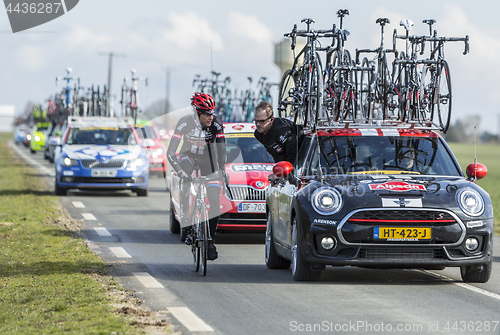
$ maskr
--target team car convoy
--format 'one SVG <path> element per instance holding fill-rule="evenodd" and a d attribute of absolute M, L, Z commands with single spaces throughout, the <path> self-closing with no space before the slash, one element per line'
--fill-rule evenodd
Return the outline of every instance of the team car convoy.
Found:
<path fill-rule="evenodd" d="M 369 127 L 348 126 L 319 128 L 316 132 L 305 132 L 296 165 L 285 162 L 276 163 L 273 173 L 281 178 L 268 188 L 267 205 L 268 218 L 266 235 L 265 258 L 267 267 L 273 269 L 291 267 L 293 278 L 300 281 L 317 280 L 325 266 L 356 266 L 374 268 L 409 268 L 442 269 L 446 267 L 460 267 L 462 279 L 467 282 L 486 282 L 490 278 L 492 267 L 493 211 L 490 196 L 472 181 L 485 176 L 486 168 L 480 164 L 468 166 L 469 179 L 465 177 L 457 161 L 441 136 L 432 130 L 410 126 L 390 127 Z M 294 173 L 296 178 L 288 178 Z"/>
<path fill-rule="evenodd" d="M 269 184 L 268 177 L 274 165 L 272 157 L 268 154 L 263 145 L 256 140 L 253 134 L 255 127 L 252 123 L 224 123 L 224 131 L 226 139 L 226 147 L 227 159 L 226 172 L 229 177 L 229 183 L 220 200 L 221 212 L 217 228 L 217 232 L 265 232 L 267 219 L 266 213 L 265 190 Z M 179 179 L 173 171 L 170 180 L 171 206 L 172 210 L 170 228 L 173 233 L 180 233 L 180 221 Z M 185 239 L 181 235 L 181 240 Z"/>
<path fill-rule="evenodd" d="M 226 142 L 228 184 L 220 199 L 221 212 L 217 232 L 265 232 L 265 262 L 269 269 L 285 269 L 291 266 L 293 279 L 300 281 L 316 281 L 326 266 L 355 266 L 371 268 L 405 268 L 440 269 L 459 266 L 464 282 L 487 282 L 491 276 L 493 255 L 492 250 L 494 223 L 492 203 L 488 194 L 473 181 L 486 176 L 486 168 L 480 164 L 469 164 L 465 175 L 443 138 L 434 129 L 413 124 L 348 124 L 319 127 L 314 131 L 306 127 L 301 134 L 295 165 L 285 161 L 276 163 L 254 136 L 255 125 L 251 123 L 223 123 Z M 150 172 L 166 173 L 165 149 L 156 129 L 147 123 L 133 124 L 131 120 L 99 117 L 69 117 L 66 124 L 59 128 L 60 136 L 49 153 L 53 155 L 56 169 L 55 195 L 65 195 L 69 189 L 101 190 L 131 190 L 139 196 L 146 196 Z M 180 233 L 179 179 L 173 171 L 170 179 L 171 209 L 170 229 L 172 233 Z M 278 179 L 270 183 L 267 178 L 272 172 Z M 24 141 L 21 128 L 15 142 Z M 31 141 L 36 140 L 37 133 L 31 132 Z"/>
<path fill-rule="evenodd" d="M 57 153 L 55 159 L 56 174 L 55 183 L 55 195 L 65 195 L 69 189 L 108 190 L 131 190 L 139 196 L 147 196 L 148 192 L 149 170 L 149 160 L 143 148 L 138 144 L 137 135 L 130 123 L 124 120 L 102 117 L 88 117 L 84 118 L 70 117 L 67 128 L 63 136 L 62 147 Z"/>

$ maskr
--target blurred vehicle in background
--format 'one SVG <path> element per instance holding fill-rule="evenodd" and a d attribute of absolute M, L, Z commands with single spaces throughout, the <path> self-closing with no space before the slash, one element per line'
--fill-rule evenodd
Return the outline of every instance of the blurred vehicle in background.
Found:
<path fill-rule="evenodd" d="M 150 173 L 152 173 L 166 177 L 166 168 L 167 164 L 166 153 L 166 148 L 158 131 L 152 121 L 138 120 L 134 127 L 138 143 L 141 144 L 147 155 L 150 163 Z"/>
<path fill-rule="evenodd" d="M 24 144 L 24 140 L 25 141 L 27 136 L 29 133 L 29 129 L 27 125 L 21 124 L 15 128 L 14 134 L 14 138 L 15 144 Z"/>
<path fill-rule="evenodd" d="M 38 122 L 33 128 L 30 134 L 30 149 L 31 153 L 35 153 L 40 150 L 44 148 L 46 135 L 46 132 L 51 125 L 51 123 L 47 122 Z"/>

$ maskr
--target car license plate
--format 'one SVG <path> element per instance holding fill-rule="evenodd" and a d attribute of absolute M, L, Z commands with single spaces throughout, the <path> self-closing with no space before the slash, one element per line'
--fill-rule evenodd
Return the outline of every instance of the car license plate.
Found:
<path fill-rule="evenodd" d="M 117 170 L 92 170 L 91 172 L 91 176 L 94 177 L 115 177 L 117 173 Z"/>
<path fill-rule="evenodd" d="M 396 227 L 374 227 L 374 239 L 393 241 L 399 241 L 403 240 L 408 241 L 412 241 L 427 240 L 431 239 L 431 228 L 429 227 L 422 228 L 408 227 L 394 228 Z"/>
<path fill-rule="evenodd" d="M 238 206 L 238 212 L 248 212 L 261 213 L 265 213 L 266 211 L 266 204 L 264 203 L 239 203 Z"/>

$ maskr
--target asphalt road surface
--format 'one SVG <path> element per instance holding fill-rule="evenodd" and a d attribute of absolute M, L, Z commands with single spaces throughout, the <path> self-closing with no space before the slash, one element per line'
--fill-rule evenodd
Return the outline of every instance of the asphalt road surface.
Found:
<path fill-rule="evenodd" d="M 450 268 L 440 271 L 406 270 L 381 270 L 350 267 L 338 268 L 328 267 L 322 274 L 319 282 L 309 283 L 292 281 L 291 270 L 268 270 L 264 260 L 264 234 L 234 235 L 218 235 L 215 240 L 220 255 L 217 260 L 208 263 L 206 278 L 194 271 L 190 247 L 180 242 L 179 237 L 169 232 L 169 195 L 164 178 L 151 178 L 149 186 L 149 197 L 139 197 L 129 192 L 70 192 L 60 200 L 73 218 L 83 220 L 85 228 L 82 232 L 90 247 L 106 261 L 113 264 L 111 273 L 128 289 L 135 292 L 151 310 L 165 310 L 176 331 L 186 334 L 358 334 L 500 334 L 500 238 L 495 236 L 493 273 L 489 282 L 484 284 L 464 284 L 461 280 L 459 268 Z M 12 145 L 17 153 L 36 169 L 52 188 L 54 183 L 54 165 L 43 159 L 43 153 L 31 154 L 25 147 Z"/>

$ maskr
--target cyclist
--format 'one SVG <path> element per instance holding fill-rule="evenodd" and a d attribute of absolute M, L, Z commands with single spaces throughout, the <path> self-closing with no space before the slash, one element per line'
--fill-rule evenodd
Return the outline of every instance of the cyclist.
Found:
<path fill-rule="evenodd" d="M 191 103 L 194 108 L 193 114 L 184 116 L 178 121 L 167 150 L 167 158 L 173 168 L 181 179 L 181 226 L 189 229 L 191 220 L 189 213 L 189 191 L 191 183 L 191 174 L 197 166 L 202 176 L 218 173 L 221 180 L 225 177 L 226 156 L 225 143 L 225 137 L 221 120 L 213 115 L 216 105 L 215 100 L 210 95 L 196 92 L 191 99 Z M 209 240 L 207 258 L 214 261 L 218 256 L 214 242 L 215 235 L 220 213 L 219 199 L 222 193 L 221 181 L 208 182 L 206 189 L 210 206 L 209 213 L 209 225 L 211 240 Z M 182 139 L 183 142 L 177 158 L 176 151 Z M 192 243 L 188 237 L 187 243 Z"/>
<path fill-rule="evenodd" d="M 262 100 L 257 107 L 255 113 L 255 117 L 253 121 L 256 125 L 256 129 L 254 135 L 257 140 L 262 143 L 268 152 L 273 158 L 276 163 L 280 161 L 287 161 L 294 165 L 297 153 L 297 127 L 293 122 L 287 119 L 273 116 L 273 112 L 272 105 Z M 269 177 L 269 181 L 275 181 L 276 177 L 272 173 Z"/>

